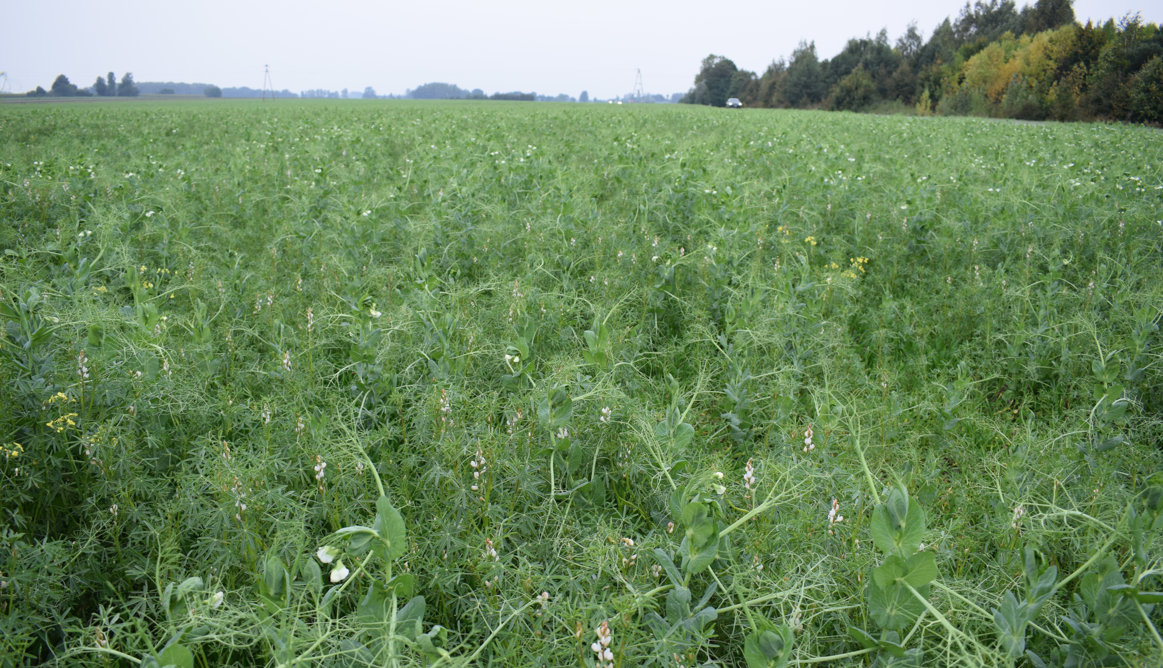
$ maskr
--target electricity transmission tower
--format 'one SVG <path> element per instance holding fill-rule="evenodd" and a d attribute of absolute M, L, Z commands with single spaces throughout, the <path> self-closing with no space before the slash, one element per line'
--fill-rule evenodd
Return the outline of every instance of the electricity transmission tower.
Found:
<path fill-rule="evenodd" d="M 639 102 L 643 102 L 645 97 L 642 74 L 640 68 L 636 70 L 636 75 L 634 87 L 632 94 L 632 101 Z"/>
<path fill-rule="evenodd" d="M 8 80 L 6 72 L 0 70 L 0 94 L 7 92 L 7 88 Z"/>
<path fill-rule="evenodd" d="M 264 65 L 264 77 L 262 99 L 265 101 L 269 93 L 272 100 L 275 99 L 275 95 L 271 78 L 270 73 L 269 65 Z"/>

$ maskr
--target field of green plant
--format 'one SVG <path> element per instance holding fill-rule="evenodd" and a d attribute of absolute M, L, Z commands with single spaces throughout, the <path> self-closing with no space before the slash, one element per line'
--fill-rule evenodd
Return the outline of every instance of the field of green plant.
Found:
<path fill-rule="evenodd" d="M 1159 665 L 1163 640 L 1163 133 L 1145 128 L 680 107 L 471 103 L 286 103 L 279 101 L 4 106 L 0 121 L 0 665 L 313 665 L 678 666 L 893 665 L 1032 666 Z"/>

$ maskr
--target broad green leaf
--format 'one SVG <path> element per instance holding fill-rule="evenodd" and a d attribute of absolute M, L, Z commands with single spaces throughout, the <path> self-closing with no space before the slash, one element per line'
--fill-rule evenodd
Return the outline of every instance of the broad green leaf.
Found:
<path fill-rule="evenodd" d="M 402 608 L 397 611 L 396 622 L 399 633 L 409 640 L 415 640 L 422 629 L 423 619 L 425 611 L 425 600 L 423 596 L 415 596 Z"/>
<path fill-rule="evenodd" d="M 1029 610 L 1027 605 L 1018 602 L 1012 591 L 1007 591 L 1002 601 L 1000 608 L 994 610 L 993 616 L 998 632 L 998 636 L 1009 657 L 1015 659 L 1020 658 L 1025 650 L 1025 632 L 1029 619 Z"/>
<path fill-rule="evenodd" d="M 300 576 L 315 595 L 318 596 L 322 588 L 322 572 L 318 563 L 313 559 L 307 559 L 300 565 Z"/>
<path fill-rule="evenodd" d="M 883 588 L 899 581 L 907 583 L 915 588 L 923 587 L 936 579 L 938 572 L 934 553 L 923 551 L 912 555 L 906 560 L 897 555 L 888 556 L 884 563 L 873 571 L 873 580 L 876 585 Z"/>
<path fill-rule="evenodd" d="M 376 503 L 377 511 L 376 520 L 373 527 L 385 549 L 385 553 L 381 555 L 388 560 L 393 560 L 404 554 L 406 547 L 406 534 L 404 521 L 400 513 L 394 507 L 386 496 L 380 496 Z"/>
<path fill-rule="evenodd" d="M 913 623 L 924 610 L 923 604 L 918 600 L 901 584 L 895 584 L 882 588 L 873 583 L 868 586 L 867 598 L 870 612 L 877 625 L 884 629 L 901 631 Z M 926 592 L 919 591 L 923 597 Z"/>
<path fill-rule="evenodd" d="M 422 654 L 429 659 L 437 659 L 447 654 L 445 647 L 447 643 L 447 629 L 440 625 L 435 625 L 427 632 L 419 635 L 416 639 Z"/>
<path fill-rule="evenodd" d="M 690 614 L 690 609 L 691 593 L 689 589 L 680 585 L 671 589 L 668 593 L 665 600 L 666 616 L 670 624 L 676 624 L 687 618 Z"/>
<path fill-rule="evenodd" d="M 907 558 L 917 551 L 923 539 L 925 528 L 925 513 L 918 503 L 909 501 L 906 493 L 894 489 L 885 503 L 878 505 L 873 512 L 870 527 L 871 536 L 875 545 L 886 554 L 896 554 Z"/>
<path fill-rule="evenodd" d="M 194 664 L 194 658 L 192 652 L 185 645 L 175 643 L 170 645 L 157 655 L 157 662 L 163 668 L 170 666 L 177 668 L 193 668 Z"/>
<path fill-rule="evenodd" d="M 385 621 L 387 614 L 387 604 L 389 593 L 379 581 L 374 581 L 369 584 L 367 592 L 356 608 L 357 617 L 362 621 L 368 623 L 379 623 Z"/>
<path fill-rule="evenodd" d="M 655 548 L 653 552 L 656 562 L 661 566 L 668 576 L 674 586 L 679 586 L 682 581 L 682 578 L 670 555 L 659 548 Z"/>
<path fill-rule="evenodd" d="M 694 429 L 690 424 L 684 423 L 680 423 L 675 429 L 673 433 L 674 445 L 680 450 L 688 446 L 692 441 L 694 433 Z"/>
<path fill-rule="evenodd" d="M 394 576 L 387 584 L 387 590 L 394 592 L 400 598 L 408 599 L 412 597 L 415 589 L 415 575 L 408 573 L 405 573 Z"/>
<path fill-rule="evenodd" d="M 281 560 L 276 555 L 271 555 L 265 560 L 263 579 L 262 581 L 263 589 L 262 593 L 275 598 L 281 597 L 284 590 L 285 581 L 287 576 L 286 568 Z"/>
<path fill-rule="evenodd" d="M 744 657 L 749 668 L 782 668 L 787 665 L 787 661 L 793 649 L 793 636 L 790 628 L 785 625 L 775 626 L 765 620 L 759 624 L 759 628 L 752 632 L 745 638 L 744 651 Z"/>
<path fill-rule="evenodd" d="M 919 588 L 930 583 L 937 578 L 939 574 L 935 559 L 935 554 L 928 551 L 922 551 L 914 554 L 907 560 L 904 581 L 915 588 Z"/>
<path fill-rule="evenodd" d="M 849 626 L 848 629 L 849 635 L 861 645 L 865 649 L 872 649 L 878 647 L 878 641 L 870 634 L 866 631 L 856 626 Z"/>
<path fill-rule="evenodd" d="M 717 557 L 717 550 L 719 541 L 717 532 L 710 541 L 700 549 L 690 550 L 687 539 L 684 538 L 682 545 L 688 546 L 688 552 L 684 554 L 684 569 L 690 576 L 701 572 L 711 565 Z"/>
<path fill-rule="evenodd" d="M 891 586 L 904 576 L 907 571 L 905 560 L 898 555 L 894 554 L 886 558 L 884 562 L 873 570 L 872 578 L 875 585 L 881 589 Z"/>
<path fill-rule="evenodd" d="M 882 553 L 889 554 L 894 554 L 896 543 L 894 539 L 894 531 L 891 526 L 888 513 L 884 506 L 879 505 L 874 508 L 871 519 L 870 526 L 870 531 L 871 537 L 875 545 Z"/>

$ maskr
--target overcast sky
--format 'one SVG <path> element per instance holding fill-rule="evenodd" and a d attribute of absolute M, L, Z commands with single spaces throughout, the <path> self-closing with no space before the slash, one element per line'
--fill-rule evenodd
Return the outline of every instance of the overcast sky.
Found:
<path fill-rule="evenodd" d="M 609 98 L 632 92 L 639 68 L 646 92 L 667 94 L 689 90 L 702 58 L 711 53 L 728 56 L 740 67 L 761 73 L 772 60 L 788 57 L 801 39 L 815 41 L 820 58 L 834 57 L 848 39 L 885 29 L 894 42 L 914 20 L 926 41 L 941 19 L 957 16 L 965 0 L 817 0 L 813 1 L 659 0 L 429 0 L 362 2 L 347 0 L 185 0 L 18 0 L 8 3 L 0 24 L 0 70 L 7 73 L 6 91 L 21 92 L 50 84 L 62 72 L 80 87 L 90 86 L 99 74 L 132 72 L 136 81 L 172 81 L 262 88 L 264 65 L 269 65 L 275 89 L 347 88 L 357 94 L 370 85 L 380 94 L 400 94 L 425 82 L 446 82 L 491 93 L 518 90 L 548 95 L 589 93 L 593 97 Z M 1163 23 L 1163 0 L 1075 0 L 1076 17 L 1100 21 L 1140 10 L 1145 21 Z"/>

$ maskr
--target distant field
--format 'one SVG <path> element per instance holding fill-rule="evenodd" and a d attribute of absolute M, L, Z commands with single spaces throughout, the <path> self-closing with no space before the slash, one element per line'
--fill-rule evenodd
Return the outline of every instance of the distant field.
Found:
<path fill-rule="evenodd" d="M 1163 652 L 1163 338 L 1163 134 L 1145 128 L 663 106 L 252 100 L 0 106 L 0 617 L 0 665 L 698 665 L 1154 665 Z"/>

